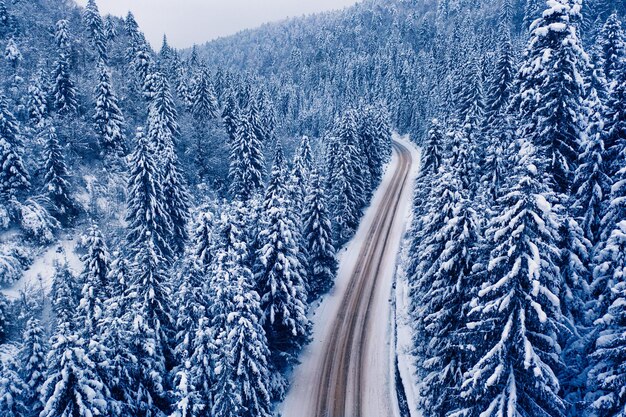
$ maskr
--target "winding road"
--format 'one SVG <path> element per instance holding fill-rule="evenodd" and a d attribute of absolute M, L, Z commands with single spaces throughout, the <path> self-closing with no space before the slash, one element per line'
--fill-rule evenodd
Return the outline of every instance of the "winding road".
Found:
<path fill-rule="evenodd" d="M 295 404 L 294 396 L 288 397 L 283 412 L 283 416 L 328 417 L 341 417 L 392 416 L 395 402 L 389 377 L 376 381 L 371 381 L 371 367 L 382 367 L 384 375 L 390 375 L 389 344 L 389 320 L 382 323 L 377 317 L 380 313 L 389 318 L 391 281 L 393 277 L 389 267 L 395 266 L 401 233 L 397 233 L 398 228 L 405 219 L 400 206 L 406 195 L 413 161 L 413 157 L 406 145 L 393 140 L 394 158 L 398 158 L 390 179 L 382 184 L 379 190 L 379 202 L 372 220 L 361 226 L 367 228 L 364 237 L 358 244 L 358 255 L 349 272 L 350 276 L 339 303 L 329 322 L 324 323 L 324 333 L 313 337 L 321 337 L 317 357 L 311 358 L 313 367 L 308 369 L 309 375 L 295 374 L 292 389 L 302 391 L 295 396 L 301 404 Z M 381 354 L 381 342 L 387 355 Z"/>

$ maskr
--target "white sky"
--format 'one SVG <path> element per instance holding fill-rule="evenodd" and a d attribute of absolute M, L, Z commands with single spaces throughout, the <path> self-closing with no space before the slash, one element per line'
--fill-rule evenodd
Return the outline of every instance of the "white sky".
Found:
<path fill-rule="evenodd" d="M 124 17 L 128 11 L 132 11 L 146 37 L 155 48 L 160 48 L 163 33 L 167 34 L 169 43 L 178 48 L 189 47 L 195 43 L 200 44 L 218 37 L 233 34 L 243 29 L 256 27 L 264 23 L 321 11 L 340 9 L 353 4 L 359 0 L 96 0 L 102 15 L 110 14 Z M 77 0 L 79 4 L 85 6 L 88 0 Z"/>

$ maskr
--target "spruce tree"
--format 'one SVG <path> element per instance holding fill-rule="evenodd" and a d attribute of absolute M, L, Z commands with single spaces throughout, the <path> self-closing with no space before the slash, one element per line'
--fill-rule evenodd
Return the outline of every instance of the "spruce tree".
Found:
<path fill-rule="evenodd" d="M 118 104 L 117 98 L 112 88 L 110 71 L 101 60 L 98 67 L 98 83 L 95 91 L 96 101 L 94 120 L 95 129 L 98 135 L 101 149 L 106 153 L 120 153 L 125 149 L 123 128 L 124 124 L 124 119 Z"/>
<path fill-rule="evenodd" d="M 43 127 L 44 121 L 48 115 L 48 99 L 49 93 L 45 75 L 39 73 L 32 81 L 28 88 L 28 100 L 27 105 L 29 118 L 33 126 L 37 128 Z"/>
<path fill-rule="evenodd" d="M 309 300 L 312 301 L 329 291 L 333 284 L 338 267 L 338 263 L 332 239 L 332 228 L 326 203 L 325 191 L 321 186 L 321 181 L 316 171 L 311 174 L 310 192 L 305 201 L 303 217 L 304 224 L 303 237 L 305 239 L 308 256 L 308 290 Z"/>
<path fill-rule="evenodd" d="M 289 203 L 286 187 L 284 162 L 280 148 L 277 152 L 263 206 L 262 226 L 257 238 L 258 245 L 257 264 L 255 268 L 257 285 L 261 299 L 263 314 L 262 322 L 267 334 L 274 365 L 281 371 L 293 365 L 299 351 L 307 341 L 310 331 L 310 324 L 306 315 L 306 285 L 301 274 L 302 270 L 298 253 L 298 243 L 296 239 L 296 226 L 289 215 Z"/>
<path fill-rule="evenodd" d="M 29 405 L 25 400 L 29 388 L 24 382 L 17 371 L 17 365 L 14 360 L 8 359 L 4 361 L 0 361 L 0 414 L 4 417 L 24 417 L 28 411 Z"/>
<path fill-rule="evenodd" d="M 57 138 L 56 130 L 53 126 L 49 126 L 46 133 L 46 139 L 44 153 L 45 154 L 44 177 L 44 189 L 54 208 L 53 212 L 58 219 L 66 224 L 70 223 L 74 217 L 78 214 L 78 208 L 71 196 L 70 185 L 68 181 L 69 176 L 62 149 Z"/>
<path fill-rule="evenodd" d="M 238 104 L 235 95 L 232 91 L 228 91 L 226 98 L 226 101 L 221 115 L 223 123 L 229 138 L 231 144 L 235 142 L 237 137 L 237 131 L 239 123 L 239 119 L 240 115 Z"/>
<path fill-rule="evenodd" d="M 603 130 L 603 137 L 605 149 L 603 159 L 606 165 L 606 173 L 609 177 L 613 178 L 621 168 L 620 158 L 626 147 L 626 107 L 622 105 L 626 99 L 626 71 L 619 71 L 606 105 L 605 126 Z"/>
<path fill-rule="evenodd" d="M 249 417 L 271 417 L 270 390 L 268 386 L 270 375 L 268 366 L 269 352 L 264 330 L 261 324 L 261 311 L 258 294 L 252 288 L 252 272 L 241 265 L 231 264 L 229 269 L 233 279 L 229 284 L 235 287 L 230 291 L 233 295 L 232 310 L 228 312 L 227 329 L 221 336 L 219 360 L 216 365 L 216 392 L 212 415 L 219 417 L 242 416 Z"/>
<path fill-rule="evenodd" d="M 560 350 L 557 337 L 562 320 L 559 301 L 560 279 L 558 268 L 559 251 L 556 245 L 558 241 L 558 219 L 549 202 L 555 197 L 544 183 L 538 167 L 547 165 L 539 160 L 536 149 L 527 142 L 522 144 L 516 163 L 516 169 L 504 196 L 498 201 L 500 210 L 488 223 L 487 238 L 492 248 L 484 282 L 470 304 L 468 330 L 475 334 L 483 334 L 480 339 L 472 339 L 476 359 L 467 372 L 462 387 L 462 394 L 465 404 L 459 414 L 491 416 L 503 415 L 532 416 L 542 415 L 563 416 L 565 409 L 563 401 L 559 396 L 560 385 L 556 375 Z"/>
<path fill-rule="evenodd" d="M 219 115 L 219 109 L 217 100 L 213 86 L 210 81 L 208 71 L 206 70 L 201 70 L 195 78 L 191 95 L 191 115 L 198 121 L 204 123 L 208 120 L 218 119 Z"/>
<path fill-rule="evenodd" d="M 95 0 L 89 0 L 84 10 L 84 17 L 90 39 L 93 44 L 94 45 L 100 59 L 106 61 L 107 57 L 107 53 L 106 36 L 104 30 L 104 25 L 97 6 Z"/>
<path fill-rule="evenodd" d="M 68 115 L 75 115 L 78 111 L 78 106 L 77 95 L 74 81 L 71 79 L 69 58 L 62 52 L 55 65 L 55 68 L 53 76 L 54 82 L 52 88 L 52 93 L 54 101 L 54 107 L 58 114 L 65 116 Z"/>
<path fill-rule="evenodd" d="M 422 245 L 423 251 L 421 256 L 424 261 L 420 270 L 418 283 L 414 284 L 421 297 L 412 301 L 419 306 L 414 314 L 418 329 L 424 330 L 416 334 L 416 343 L 423 345 L 417 350 L 422 353 L 419 360 L 424 383 L 421 392 L 421 409 L 428 415 L 445 415 L 458 407 L 463 373 L 468 369 L 468 353 L 459 342 L 464 339 L 466 321 L 467 305 L 476 287 L 473 270 L 478 260 L 479 231 L 478 218 L 454 174 L 445 172 L 441 176 L 452 185 L 451 199 L 442 199 L 443 207 L 436 203 L 433 208 L 447 213 L 444 222 L 428 226 L 436 230 Z"/>
<path fill-rule="evenodd" d="M 150 145 L 142 129 L 138 127 L 135 139 L 137 147 L 131 156 L 128 198 L 126 220 L 128 225 L 127 243 L 129 259 L 136 263 L 139 252 L 143 250 L 148 243 L 155 248 L 158 259 L 169 259 L 172 252 L 168 239 L 171 233 L 172 224 L 164 206 L 165 196 L 163 188 L 163 180 L 157 167 L 154 147 Z"/>
<path fill-rule="evenodd" d="M 609 17 L 603 26 L 599 34 L 597 41 L 597 46 L 599 50 L 599 60 L 598 65 L 606 77 L 609 84 L 609 90 L 613 89 L 620 73 L 624 68 L 624 59 L 626 59 L 626 46 L 622 24 L 617 14 L 613 13 Z"/>
<path fill-rule="evenodd" d="M 169 143 L 165 150 L 165 170 L 163 180 L 164 208 L 169 217 L 170 222 L 172 227 L 170 239 L 170 245 L 177 255 L 183 254 L 188 237 L 187 228 L 190 216 L 189 212 L 191 204 L 191 197 L 188 192 L 186 182 L 182 170 L 182 168 L 174 149 L 173 144 Z"/>
<path fill-rule="evenodd" d="M 39 320 L 32 318 L 27 321 L 22 338 L 22 344 L 18 354 L 18 359 L 21 365 L 19 371 L 21 377 L 27 388 L 22 397 L 27 405 L 26 416 L 38 416 L 43 408 L 39 392 L 44 383 L 47 372 L 46 354 L 47 350 L 47 342 L 44 331 Z"/>
<path fill-rule="evenodd" d="M 79 301 L 80 291 L 76 278 L 70 270 L 66 261 L 62 262 L 55 262 L 54 267 L 55 271 L 53 278 L 50 296 L 52 303 L 52 309 L 55 314 L 56 324 L 65 324 L 70 330 L 74 330 L 74 320 L 77 306 Z"/>
<path fill-rule="evenodd" d="M 240 116 L 235 136 L 235 140 L 231 143 L 230 154 L 230 161 L 229 174 L 231 194 L 237 199 L 241 201 L 247 201 L 254 197 L 261 189 L 263 182 L 265 163 L 261 142 L 257 136 L 251 123 L 248 119 L 248 115 L 246 114 Z"/>
<path fill-rule="evenodd" d="M 571 4 L 568 0 L 555 0 L 548 3 L 548 8 L 543 14 L 531 27 L 531 37 L 524 52 L 523 63 L 519 71 L 519 93 L 512 103 L 520 110 L 519 118 L 520 122 L 519 131 L 520 135 L 537 147 L 539 152 L 544 156 L 541 160 L 549 165 L 538 169 L 553 176 L 557 192 L 563 192 L 570 189 L 577 163 L 579 149 L 583 142 L 585 123 L 584 83 L 582 78 L 589 65 L 588 58 L 583 49 L 577 33 L 577 21 L 579 17 L 579 7 Z"/>
<path fill-rule="evenodd" d="M 84 417 L 107 416 L 107 397 L 103 382 L 95 371 L 96 365 L 87 353 L 87 342 L 71 332 L 68 323 L 61 323 L 55 335 L 51 340 L 51 348 L 48 354 L 48 370 L 46 380 L 41 390 L 42 399 L 45 405 L 39 417 L 56 417 L 61 416 Z"/>

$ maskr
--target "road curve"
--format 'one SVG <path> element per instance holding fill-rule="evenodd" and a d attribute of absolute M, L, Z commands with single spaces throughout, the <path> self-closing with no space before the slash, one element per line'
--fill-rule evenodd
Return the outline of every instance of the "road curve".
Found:
<path fill-rule="evenodd" d="M 365 398 L 373 392 L 380 395 L 381 390 L 372 390 L 367 387 L 382 381 L 366 381 L 367 368 L 371 361 L 376 359 L 367 354 L 371 343 L 380 343 L 379 338 L 387 338 L 388 334 L 376 334 L 372 311 L 375 306 L 376 295 L 385 297 L 383 304 L 388 298 L 388 294 L 377 294 L 383 273 L 383 266 L 390 254 L 390 240 L 398 215 L 400 202 L 407 187 L 413 161 L 412 155 L 408 148 L 400 142 L 393 141 L 393 149 L 398 161 L 391 180 L 387 185 L 377 211 L 364 239 L 336 314 L 330 323 L 325 324 L 329 329 L 321 350 L 321 357 L 317 360 L 315 374 L 308 376 L 306 383 L 311 397 L 309 404 L 301 404 L 306 410 L 300 408 L 298 415 L 313 417 L 363 417 L 370 414 L 366 404 L 371 403 L 372 398 Z M 375 399 L 391 414 L 393 400 L 388 389 L 388 398 Z M 294 410 L 290 410 L 283 415 L 294 414 Z"/>

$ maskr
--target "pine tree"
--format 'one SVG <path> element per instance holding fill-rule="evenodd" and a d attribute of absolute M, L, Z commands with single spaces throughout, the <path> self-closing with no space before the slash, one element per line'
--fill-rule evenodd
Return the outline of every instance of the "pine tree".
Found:
<path fill-rule="evenodd" d="M 44 121 L 48 115 L 48 89 L 46 83 L 46 79 L 44 75 L 40 74 L 34 78 L 28 88 L 28 101 L 27 105 L 29 118 L 34 126 L 38 128 L 44 127 L 43 126 Z"/>
<path fill-rule="evenodd" d="M 128 255 L 130 260 L 136 263 L 138 254 L 149 244 L 156 250 L 159 259 L 169 259 L 172 252 L 168 239 L 171 233 L 171 222 L 163 204 L 165 199 L 162 180 L 155 160 L 154 149 L 150 145 L 141 128 L 137 128 L 136 138 L 136 148 L 131 157 L 127 212 L 126 219 L 129 231 L 127 237 Z"/>
<path fill-rule="evenodd" d="M 626 59 L 626 46 L 622 24 L 616 13 L 612 13 L 600 31 L 597 41 L 597 45 L 599 50 L 599 58 L 598 67 L 601 68 L 609 84 L 609 90 L 613 89 L 618 78 L 619 73 L 624 70 L 624 59 Z"/>
<path fill-rule="evenodd" d="M 23 57 L 14 39 L 12 37 L 8 42 L 6 47 L 4 53 L 5 58 L 14 69 L 16 68 L 23 59 Z"/>
<path fill-rule="evenodd" d="M 306 247 L 308 255 L 308 288 L 309 300 L 312 301 L 329 291 L 333 284 L 338 267 L 338 263 L 332 239 L 332 228 L 329 217 L 324 190 L 321 186 L 319 175 L 315 172 L 311 175 L 310 192 L 305 202 L 303 217 L 304 223 L 303 236 L 306 242 Z"/>
<path fill-rule="evenodd" d="M 599 320 L 595 323 L 600 329 L 595 344 L 595 350 L 591 357 L 593 366 L 589 373 L 589 389 L 592 401 L 590 405 L 592 414 L 600 416 L 622 416 L 626 405 L 626 398 L 623 388 L 623 382 L 626 377 L 624 362 L 626 358 L 626 346 L 623 335 L 626 324 L 626 317 L 624 303 L 626 292 L 623 272 L 626 265 L 626 221 L 622 220 L 616 224 L 598 257 L 596 274 L 603 275 L 604 288 L 600 300 L 602 307 Z M 594 284 L 598 283 L 600 277 L 596 277 Z"/>
<path fill-rule="evenodd" d="M 555 0 L 550 2 L 542 18 L 533 23 L 531 30 L 531 36 L 524 54 L 524 61 L 519 72 L 519 94 L 514 100 L 514 105 L 520 109 L 519 119 L 520 121 L 519 134 L 538 148 L 539 152 L 546 156 L 541 161 L 548 163 L 548 167 L 539 167 L 540 171 L 553 174 L 557 192 L 569 191 L 577 163 L 578 151 L 583 141 L 585 124 L 584 85 L 582 76 L 589 66 L 588 58 L 583 49 L 577 33 L 576 22 L 579 17 L 579 7 L 571 4 L 568 0 Z"/>
<path fill-rule="evenodd" d="M 111 289 L 108 282 L 109 268 L 110 258 L 106 244 L 101 233 L 94 223 L 88 232 L 87 247 L 87 253 L 83 256 L 82 261 L 85 266 L 80 278 L 82 285 L 81 293 L 82 297 L 77 314 L 81 323 L 79 327 L 81 328 L 85 337 L 99 334 L 99 326 L 104 314 L 104 304 L 111 294 Z"/>
<path fill-rule="evenodd" d="M 162 155 L 166 147 L 172 145 L 174 141 L 180 134 L 180 128 L 177 121 L 177 111 L 171 94 L 169 82 L 161 72 L 152 73 L 154 77 L 154 93 L 150 100 L 148 120 L 148 129 L 147 134 L 152 144 L 154 145 L 158 155 Z"/>
<path fill-rule="evenodd" d="M 476 360 L 465 375 L 462 394 L 465 404 L 460 415 L 482 415 L 486 417 L 501 415 L 534 416 L 541 415 L 564 416 L 564 404 L 559 395 L 559 382 L 556 376 L 560 350 L 557 339 L 561 317 L 559 298 L 560 280 L 558 268 L 559 252 L 556 244 L 559 240 L 557 218 L 549 202 L 554 200 L 554 196 L 543 182 L 538 167 L 547 165 L 538 161 L 537 150 L 527 142 L 522 144 L 516 163 L 516 170 L 505 195 L 498 202 L 501 211 L 490 220 L 487 235 L 492 250 L 484 282 L 470 304 L 468 330 L 484 337 L 473 339 Z"/>
<path fill-rule="evenodd" d="M 59 52 L 61 53 L 65 53 L 69 52 L 70 47 L 71 43 L 69 32 L 69 22 L 63 19 L 58 21 L 55 25 L 55 33 L 54 35 L 56 44 Z"/>
<path fill-rule="evenodd" d="M 444 148 L 445 135 L 442 129 L 441 122 L 437 119 L 432 119 L 425 144 L 422 153 L 420 171 L 420 176 L 430 178 L 437 174 L 442 164 L 442 160 L 444 156 Z"/>
<path fill-rule="evenodd" d="M 252 288 L 252 273 L 247 268 L 231 263 L 230 270 L 232 277 L 230 285 L 234 286 L 232 304 L 233 310 L 228 312 L 227 329 L 221 336 L 221 351 L 216 367 L 216 392 L 213 415 L 217 417 L 243 416 L 248 417 L 268 417 L 272 415 L 268 383 L 270 379 L 268 364 L 269 352 L 264 330 L 260 322 L 262 314 L 257 293 Z"/>
<path fill-rule="evenodd" d="M 20 376 L 26 385 L 26 389 L 22 396 L 27 407 L 26 416 L 38 416 L 43 408 L 43 404 L 39 396 L 39 391 L 44 384 L 47 371 L 46 355 L 47 347 L 44 330 L 37 319 L 31 318 L 27 322 L 22 339 L 22 345 L 18 354 L 18 358 L 20 365 Z"/>
<path fill-rule="evenodd" d="M 417 349 L 423 354 L 420 361 L 424 384 L 421 393 L 421 408 L 427 415 L 445 415 L 458 407 L 463 373 L 468 369 L 468 353 L 459 342 L 464 336 L 466 311 L 469 298 L 475 289 L 473 269 L 478 260 L 478 247 L 479 241 L 478 218 L 462 189 L 459 179 L 451 173 L 444 172 L 441 179 L 451 184 L 451 199 L 446 198 L 442 199 L 443 207 L 435 203 L 433 210 L 439 208 L 446 216 L 444 222 L 427 226 L 435 231 L 422 244 L 423 251 L 418 256 L 423 259 L 416 288 L 421 297 L 412 301 L 419 306 L 414 316 L 418 329 L 424 329 L 415 337 L 416 343 L 425 345 Z"/>
<path fill-rule="evenodd" d="M 96 99 L 95 113 L 93 117 L 96 131 L 100 141 L 100 146 L 103 152 L 107 152 L 120 153 L 125 149 L 123 128 L 124 126 L 124 118 L 118 106 L 118 100 L 112 88 L 110 71 L 101 60 L 98 67 L 99 78 L 97 87 L 95 91 Z"/>
<path fill-rule="evenodd" d="M 246 115 L 242 115 L 239 119 L 237 130 L 235 136 L 235 140 L 231 143 L 230 158 L 229 178 L 231 182 L 230 186 L 231 194 L 237 199 L 244 201 L 248 201 L 261 190 L 263 180 L 265 161 L 260 140 L 256 135 L 253 127 Z"/>
<path fill-rule="evenodd" d="M 78 286 L 76 278 L 69 269 L 67 262 L 55 262 L 54 266 L 55 272 L 53 278 L 50 296 L 52 303 L 52 308 L 55 313 L 56 323 L 68 325 L 69 329 L 73 329 L 75 313 L 78 305 L 80 289 Z"/>
<path fill-rule="evenodd" d="M 106 41 L 107 39 L 104 30 L 104 25 L 97 6 L 95 0 L 89 0 L 84 10 L 84 17 L 90 39 L 95 47 L 100 59 L 106 61 L 107 57 L 107 48 Z"/>
<path fill-rule="evenodd" d="M 186 182 L 178 158 L 175 153 L 174 146 L 170 142 L 165 150 L 165 172 L 163 180 L 164 208 L 169 217 L 172 228 L 172 233 L 170 239 L 170 245 L 177 255 L 182 255 L 188 238 L 187 228 L 190 216 L 189 212 L 191 204 L 191 197 L 188 192 Z"/>
<path fill-rule="evenodd" d="M 49 366 L 46 380 L 41 391 L 42 398 L 45 405 L 39 417 L 56 417 L 61 416 L 84 417 L 107 416 L 107 397 L 103 382 L 99 378 L 95 371 L 96 366 L 87 353 L 86 341 L 70 331 L 68 323 L 62 323 L 51 340 L 51 349 L 48 355 L 48 362 Z"/>
<path fill-rule="evenodd" d="M 605 148 L 603 159 L 606 164 L 606 173 L 609 177 L 613 178 L 621 168 L 620 159 L 621 155 L 626 148 L 626 108 L 622 105 L 626 99 L 626 71 L 619 71 L 614 86 L 609 96 L 606 107 L 605 124 L 603 132 L 603 137 Z"/>
<path fill-rule="evenodd" d="M 590 111 L 588 127 L 586 133 L 587 139 L 579 158 L 579 165 L 575 173 L 572 190 L 573 192 L 575 216 L 583 231 L 585 238 L 595 247 L 600 241 L 601 220 L 606 199 L 610 193 L 612 181 L 606 172 L 607 165 L 604 160 L 605 150 L 603 137 L 604 123 L 601 104 L 595 89 L 592 88 L 587 101 L 587 107 Z"/>
<path fill-rule="evenodd" d="M 310 330 L 310 324 L 306 315 L 306 288 L 301 274 L 302 270 L 298 254 L 298 243 L 295 239 L 296 226 L 288 214 L 289 204 L 284 175 L 284 162 L 280 147 L 277 152 L 263 206 L 263 215 L 262 226 L 257 239 L 259 247 L 255 272 L 263 313 L 262 323 L 266 331 L 274 363 L 278 370 L 284 370 L 293 365 L 298 352 L 307 341 Z"/>
<path fill-rule="evenodd" d="M 78 212 L 77 204 L 72 200 L 70 186 L 68 180 L 69 176 L 62 149 L 60 145 L 56 134 L 56 130 L 53 126 L 49 126 L 47 130 L 45 147 L 44 151 L 45 155 L 44 178 L 44 189 L 54 208 L 54 213 L 56 217 L 67 225 L 73 219 Z"/>
<path fill-rule="evenodd" d="M 201 70 L 198 73 L 194 81 L 193 88 L 191 95 L 191 115 L 198 121 L 204 123 L 208 120 L 218 119 L 219 115 L 219 109 L 217 100 L 213 86 L 210 81 L 208 71 L 206 70 Z"/>
<path fill-rule="evenodd" d="M 8 201 L 11 197 L 22 194 L 30 188 L 30 178 L 23 161 L 19 152 L 18 146 L 7 141 L 0 131 L 0 161 L 0 197 L 4 197 Z"/>
<path fill-rule="evenodd" d="M 54 74 L 53 73 L 54 83 L 52 88 L 52 92 L 54 99 L 54 109 L 61 115 L 72 115 L 77 113 L 78 107 L 77 95 L 74 82 L 71 78 L 70 73 L 70 66 L 68 57 L 62 53 L 56 63 Z"/>
<path fill-rule="evenodd" d="M 240 114 L 238 104 L 235 95 L 232 91 L 229 91 L 226 97 L 226 102 L 221 116 L 231 144 L 235 142 L 237 138 L 237 131 L 239 124 L 239 120 Z"/>
<path fill-rule="evenodd" d="M 24 382 L 17 371 L 17 364 L 11 359 L 5 361 L 0 361 L 0 414 L 4 417 L 21 417 L 25 416 L 29 405 L 24 400 L 29 388 Z"/>

